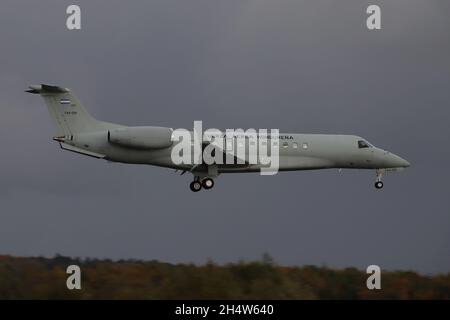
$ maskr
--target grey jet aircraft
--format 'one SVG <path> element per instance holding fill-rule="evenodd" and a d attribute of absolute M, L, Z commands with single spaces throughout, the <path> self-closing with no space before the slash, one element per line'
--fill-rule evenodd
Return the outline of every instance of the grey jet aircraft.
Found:
<path fill-rule="evenodd" d="M 97 158 L 115 162 L 134 164 L 145 164 L 181 170 L 182 174 L 186 172 L 192 173 L 194 178 L 190 185 L 191 190 L 195 192 L 205 189 L 211 189 L 214 185 L 214 178 L 223 173 L 239 172 L 255 172 L 260 171 L 262 165 L 245 163 L 241 164 L 233 164 L 195 165 L 185 164 L 177 165 L 172 161 L 171 154 L 174 143 L 172 137 L 173 129 L 165 127 L 147 126 L 133 127 L 95 120 L 86 110 L 70 90 L 62 87 L 42 84 L 29 86 L 27 92 L 41 95 L 45 102 L 56 129 L 56 135 L 53 139 L 59 143 L 62 149 Z M 374 146 L 365 139 L 354 135 L 308 134 L 280 134 L 279 157 L 279 171 L 285 171 L 306 170 L 335 168 L 340 169 L 371 169 L 376 171 L 375 187 L 380 190 L 383 186 L 382 175 L 389 170 L 398 171 L 410 166 L 409 162 L 394 154 Z"/>

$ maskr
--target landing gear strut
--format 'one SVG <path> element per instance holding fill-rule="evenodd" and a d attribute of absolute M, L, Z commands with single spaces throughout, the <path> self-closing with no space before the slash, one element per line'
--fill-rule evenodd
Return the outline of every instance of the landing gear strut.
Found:
<path fill-rule="evenodd" d="M 384 173 L 384 170 L 380 169 L 376 170 L 376 180 L 375 185 L 374 183 L 376 189 L 380 189 L 383 188 L 383 182 L 381 181 L 383 173 Z"/>

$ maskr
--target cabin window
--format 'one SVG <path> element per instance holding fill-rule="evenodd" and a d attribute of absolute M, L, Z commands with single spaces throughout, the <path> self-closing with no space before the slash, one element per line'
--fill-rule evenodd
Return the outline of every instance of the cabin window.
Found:
<path fill-rule="evenodd" d="M 297 150 L 298 146 L 297 142 L 293 142 L 292 146 L 295 150 L 296 148 Z"/>
<path fill-rule="evenodd" d="M 359 140 L 358 143 L 358 148 L 369 148 L 369 144 L 365 141 L 363 140 Z"/>
<path fill-rule="evenodd" d="M 309 145 L 308 147 L 308 143 L 303 143 L 302 146 L 302 148 L 306 150 L 307 148 L 308 150 Z"/>

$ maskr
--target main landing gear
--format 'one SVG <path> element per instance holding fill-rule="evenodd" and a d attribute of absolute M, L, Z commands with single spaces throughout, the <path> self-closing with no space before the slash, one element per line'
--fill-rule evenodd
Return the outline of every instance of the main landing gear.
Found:
<path fill-rule="evenodd" d="M 197 177 L 190 183 L 190 187 L 191 191 L 196 192 L 200 191 L 202 188 L 206 190 L 213 188 L 214 184 L 214 180 L 211 178 L 203 178 L 201 181 L 199 177 Z"/>
<path fill-rule="evenodd" d="M 377 169 L 379 170 L 376 170 L 376 180 L 375 185 L 374 183 L 376 189 L 382 189 L 384 184 L 383 183 L 381 180 L 384 172 L 386 170 L 381 169 Z"/>
<path fill-rule="evenodd" d="M 202 187 L 202 185 L 199 180 L 195 180 L 190 183 L 190 187 L 191 191 L 196 192 L 200 191 Z"/>

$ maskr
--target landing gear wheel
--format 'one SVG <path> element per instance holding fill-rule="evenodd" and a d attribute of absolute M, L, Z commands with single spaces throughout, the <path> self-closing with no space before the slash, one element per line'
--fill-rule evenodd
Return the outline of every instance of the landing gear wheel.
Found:
<path fill-rule="evenodd" d="M 201 185 L 200 181 L 194 181 L 190 183 L 190 187 L 191 191 L 196 192 L 200 191 L 202 187 L 202 183 Z"/>
<path fill-rule="evenodd" d="M 381 181 L 376 181 L 375 183 L 375 187 L 376 189 L 380 189 L 383 188 L 383 182 Z"/>
<path fill-rule="evenodd" d="M 210 178 L 206 178 L 204 179 L 203 179 L 202 183 L 202 187 L 206 190 L 213 188 L 214 184 L 214 180 Z"/>

